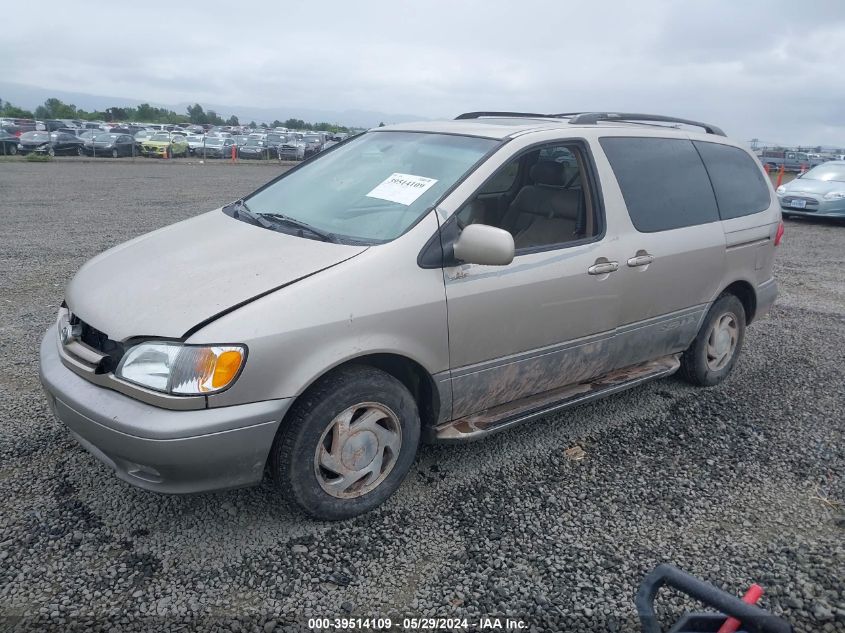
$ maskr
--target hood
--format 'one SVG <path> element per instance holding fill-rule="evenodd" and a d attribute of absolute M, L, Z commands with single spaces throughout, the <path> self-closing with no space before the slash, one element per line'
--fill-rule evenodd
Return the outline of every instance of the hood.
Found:
<path fill-rule="evenodd" d="M 170 145 L 173 141 L 149 141 L 149 140 L 142 143 L 145 145 L 157 147 L 158 147 Z"/>
<path fill-rule="evenodd" d="M 66 302 L 70 310 L 84 321 L 118 341 L 137 336 L 156 336 L 180 339 L 195 326 L 254 298 L 331 267 L 363 252 L 367 247 L 327 243 L 277 232 L 236 220 L 218 209 L 131 240 L 99 255 L 83 265 L 66 289 Z"/>
<path fill-rule="evenodd" d="M 790 194 L 801 193 L 809 193 L 821 196 L 832 191 L 841 191 L 845 190 L 845 182 L 835 181 L 825 181 L 802 178 L 793 180 L 785 186 L 785 191 Z"/>

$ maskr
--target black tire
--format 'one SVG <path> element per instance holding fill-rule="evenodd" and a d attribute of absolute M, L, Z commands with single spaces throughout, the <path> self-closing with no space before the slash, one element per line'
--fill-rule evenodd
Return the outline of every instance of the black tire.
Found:
<path fill-rule="evenodd" d="M 55 148 L 51 147 L 47 150 L 47 154 L 52 157 L 56 157 L 56 153 Z"/>
<path fill-rule="evenodd" d="M 119 156 L 119 152 L 116 148 L 114 149 L 111 151 L 112 158 L 118 158 Z"/>
<path fill-rule="evenodd" d="M 84 147 L 78 147 L 77 150 L 77 155 L 80 156 L 85 156 L 85 152 L 83 148 Z"/>
<path fill-rule="evenodd" d="M 731 372 L 742 349 L 746 324 L 746 313 L 742 303 L 734 294 L 723 294 L 713 304 L 707 314 L 699 332 L 692 344 L 683 354 L 681 358 L 680 375 L 687 381 L 695 385 L 708 387 L 713 386 L 723 381 Z M 713 367 L 714 362 L 708 355 L 708 343 L 712 330 L 717 323 L 729 315 L 734 316 L 736 327 L 736 338 L 732 345 L 730 356 L 725 362 L 723 366 Z"/>
<path fill-rule="evenodd" d="M 9 146 L 7 151 L 9 155 L 16 155 L 17 153 L 17 146 L 13 144 Z"/>
<path fill-rule="evenodd" d="M 420 424 L 416 402 L 406 387 L 394 377 L 380 370 L 365 365 L 351 365 L 337 370 L 322 378 L 298 399 L 282 424 L 272 447 L 270 462 L 272 475 L 283 496 L 313 517 L 326 520 L 346 519 L 372 510 L 392 495 L 399 486 L 413 463 L 419 442 Z M 324 469 L 318 467 L 318 448 L 329 439 L 322 437 L 341 413 L 361 403 L 374 403 L 393 412 L 398 423 L 401 446 L 392 460 L 392 467 L 375 487 L 352 498 L 339 498 L 326 491 L 318 478 Z"/>
<path fill-rule="evenodd" d="M 792 219 L 793 216 L 791 214 L 782 212 L 782 219 Z"/>

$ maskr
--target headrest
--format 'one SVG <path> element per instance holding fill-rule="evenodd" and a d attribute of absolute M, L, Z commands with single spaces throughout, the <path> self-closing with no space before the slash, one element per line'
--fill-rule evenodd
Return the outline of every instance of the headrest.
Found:
<path fill-rule="evenodd" d="M 531 168 L 530 173 L 531 178 L 536 185 L 559 186 L 564 186 L 562 165 L 553 161 L 539 161 Z"/>

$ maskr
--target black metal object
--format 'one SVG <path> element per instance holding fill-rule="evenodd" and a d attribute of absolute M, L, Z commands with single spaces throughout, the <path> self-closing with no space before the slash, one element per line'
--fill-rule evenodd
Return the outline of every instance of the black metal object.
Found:
<path fill-rule="evenodd" d="M 734 617 L 742 623 L 742 630 L 751 633 L 793 633 L 791 624 L 756 606 L 747 603 L 736 597 L 669 564 L 660 564 L 644 578 L 635 598 L 635 603 L 642 627 L 643 633 L 663 633 L 654 610 L 654 600 L 659 589 L 665 585 L 673 588 L 719 610 L 722 614 L 703 613 L 686 615 L 671 628 L 670 633 L 700 633 L 717 631 L 728 615 Z"/>
<path fill-rule="evenodd" d="M 546 114 L 499 111 L 481 111 L 477 112 L 472 112 L 464 113 L 456 117 L 455 120 L 475 119 L 483 117 L 517 118 L 554 118 L 554 117 Z"/>
<path fill-rule="evenodd" d="M 720 128 L 714 125 L 697 121 L 661 115 L 634 113 L 614 112 L 579 112 L 551 114 L 499 111 L 480 111 L 464 113 L 456 117 L 456 120 L 476 119 L 483 117 L 522 118 L 544 118 L 548 119 L 563 118 L 568 118 L 571 125 L 594 125 L 601 121 L 671 123 L 688 125 L 702 128 L 707 133 L 722 136 L 727 136 Z"/>
<path fill-rule="evenodd" d="M 714 125 L 696 121 L 660 115 L 631 113 L 592 112 L 594 113 L 582 113 L 571 116 L 569 123 L 575 125 L 590 125 L 595 124 L 600 121 L 617 121 L 673 123 L 693 126 L 703 128 L 707 133 L 722 136 L 727 136 L 721 129 Z M 563 115 L 551 115 L 554 116 L 565 116 Z"/>

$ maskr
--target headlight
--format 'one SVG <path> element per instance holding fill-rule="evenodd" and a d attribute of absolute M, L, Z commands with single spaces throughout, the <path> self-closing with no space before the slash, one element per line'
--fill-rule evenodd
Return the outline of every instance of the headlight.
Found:
<path fill-rule="evenodd" d="M 834 191 L 826 194 L 822 197 L 826 200 L 836 200 L 845 199 L 845 191 Z"/>
<path fill-rule="evenodd" d="M 158 391 L 178 395 L 199 395 L 217 392 L 231 385 L 238 375 L 245 359 L 246 347 L 236 345 L 202 346 L 165 342 L 147 342 L 134 346 L 124 354 L 115 373 L 121 379 Z"/>
<path fill-rule="evenodd" d="M 785 187 L 786 186 L 782 185 L 778 187 L 777 186 L 776 193 L 778 195 L 784 195 L 786 191 Z"/>

